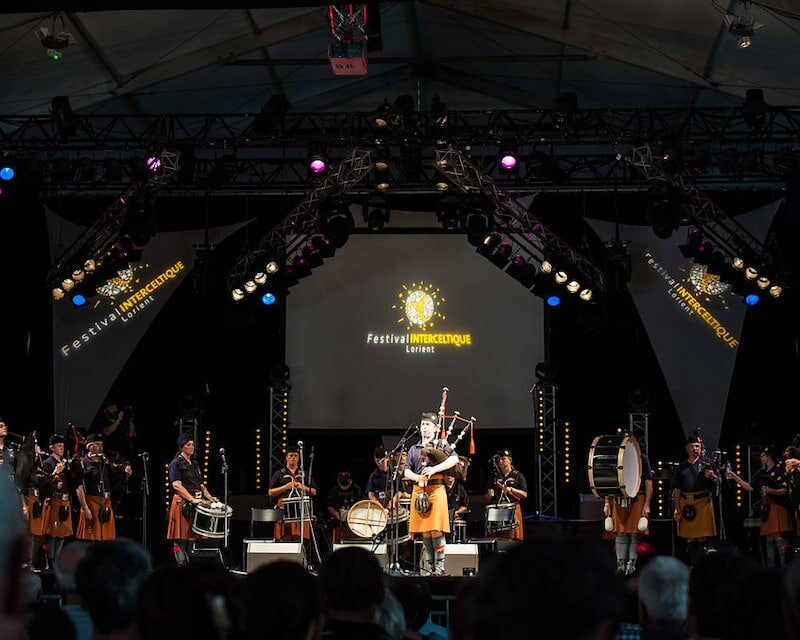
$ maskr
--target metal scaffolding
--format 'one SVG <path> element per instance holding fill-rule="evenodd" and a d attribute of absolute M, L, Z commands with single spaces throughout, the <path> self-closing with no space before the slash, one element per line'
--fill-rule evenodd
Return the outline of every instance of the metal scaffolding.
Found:
<path fill-rule="evenodd" d="M 649 447 L 649 424 L 650 412 L 630 412 L 628 415 L 628 430 L 631 435 L 636 438 L 640 446 L 641 452 L 648 455 Z"/>
<path fill-rule="evenodd" d="M 284 455 L 287 444 L 288 427 L 290 422 L 289 417 L 289 397 L 290 387 L 287 385 L 269 386 L 269 413 L 270 417 L 269 434 L 268 474 L 265 479 L 268 485 L 274 473 L 285 465 Z"/>
<path fill-rule="evenodd" d="M 533 387 L 534 414 L 536 422 L 537 442 L 536 446 L 537 478 L 536 511 L 541 516 L 558 517 L 558 492 L 557 487 L 558 473 L 557 442 L 556 385 L 539 383 Z"/>

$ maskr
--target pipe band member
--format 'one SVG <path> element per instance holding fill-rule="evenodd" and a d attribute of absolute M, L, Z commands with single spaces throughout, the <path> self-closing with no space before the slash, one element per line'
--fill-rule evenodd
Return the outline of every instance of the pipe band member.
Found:
<path fill-rule="evenodd" d="M 363 491 L 358 485 L 354 484 L 350 471 L 340 471 L 337 476 L 337 484 L 329 493 L 327 499 L 327 511 L 334 523 L 332 542 L 337 543 L 344 539 L 348 539 L 356 537 L 349 529 L 346 518 L 347 513 L 352 506 L 363 498 Z"/>
<path fill-rule="evenodd" d="M 649 535 L 649 520 L 653 490 L 652 470 L 648 455 L 641 453 L 641 478 L 639 491 L 635 499 L 625 499 L 620 497 L 605 496 L 603 514 L 612 519 L 612 530 L 615 541 L 615 555 L 617 562 L 617 574 L 630 575 L 635 572 L 638 558 L 637 544 L 640 536 Z"/>
<path fill-rule="evenodd" d="M 178 451 L 168 467 L 168 476 L 172 493 L 172 499 L 169 513 L 166 539 L 173 541 L 173 551 L 178 562 L 182 564 L 185 552 L 187 553 L 189 540 L 202 538 L 192 530 L 192 506 L 199 504 L 204 499 L 210 503 L 218 500 L 206 488 L 198 462 L 194 459 L 195 445 L 192 435 L 188 433 L 182 433 L 177 440 Z"/>
<path fill-rule="evenodd" d="M 103 442 L 100 434 L 90 434 L 87 439 L 87 454 L 82 458 L 83 474 L 82 484 L 76 487 L 76 493 L 80 506 L 80 515 L 76 535 L 77 539 L 92 541 L 101 541 L 115 539 L 116 535 L 113 507 L 111 503 L 109 466 L 106 461 L 103 451 Z"/>
<path fill-rule="evenodd" d="M 445 541 L 444 534 L 450 532 L 447 492 L 444 483 L 445 471 L 453 468 L 460 461 L 453 450 L 446 442 L 435 439 L 438 417 L 436 413 L 423 413 L 420 423 L 421 441 L 409 448 L 404 473 L 405 478 L 414 482 L 409 527 L 410 533 L 421 533 L 431 572 L 437 575 L 444 575 Z"/>
<path fill-rule="evenodd" d="M 313 481 L 306 483 L 301 476 L 299 466 L 300 458 L 298 446 L 287 446 L 285 453 L 285 466 L 274 473 L 270 481 L 268 493 L 273 501 L 277 500 L 277 507 L 282 508 L 286 499 L 292 497 L 316 496 L 317 490 Z M 304 518 L 302 533 L 300 527 L 300 521 L 275 524 L 275 540 L 298 541 L 302 538 L 310 539 L 311 524 L 307 513 Z"/>
<path fill-rule="evenodd" d="M 759 532 L 765 541 L 766 551 L 766 564 L 782 566 L 786 564 L 789 535 L 792 529 L 792 519 L 790 514 L 788 497 L 789 489 L 788 478 L 783 466 L 779 461 L 777 450 L 772 446 L 765 446 L 760 453 L 762 467 L 754 476 L 749 484 L 732 471 L 727 471 L 726 476 L 748 492 L 757 492 L 761 497 L 760 513 L 762 522 Z"/>
<path fill-rule="evenodd" d="M 526 478 L 521 472 L 513 467 L 513 455 L 509 449 L 502 449 L 497 451 L 494 458 L 500 474 L 496 470 L 492 472 L 485 494 L 488 501 L 494 501 L 495 506 L 502 504 L 513 504 L 515 521 L 517 526 L 504 530 L 493 532 L 491 537 L 498 538 L 520 540 L 524 540 L 523 521 L 521 506 L 521 500 L 527 499 L 528 491 Z"/>
<path fill-rule="evenodd" d="M 43 516 L 45 523 L 43 532 L 47 546 L 47 555 L 49 566 L 54 567 L 63 547 L 65 539 L 73 535 L 73 526 L 70 494 L 73 489 L 68 480 L 67 468 L 68 462 L 65 458 L 65 437 L 55 434 L 49 438 L 48 447 L 51 455 L 41 464 L 41 470 L 44 477 L 41 483 L 42 487 L 42 495 L 46 496 L 44 500 Z"/>
<path fill-rule="evenodd" d="M 671 485 L 674 507 L 673 516 L 677 524 L 677 536 L 687 540 L 687 550 L 690 564 L 693 565 L 703 552 L 707 550 L 708 540 L 717 534 L 715 517 L 711 494 L 716 485 L 718 478 L 705 459 L 701 456 L 702 444 L 698 436 L 692 435 L 687 438 L 685 446 L 687 457 L 676 469 Z"/>

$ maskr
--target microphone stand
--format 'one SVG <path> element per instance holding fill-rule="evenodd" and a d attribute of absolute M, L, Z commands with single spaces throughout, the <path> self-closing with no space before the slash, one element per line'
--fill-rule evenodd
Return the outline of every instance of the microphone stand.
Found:
<path fill-rule="evenodd" d="M 224 529 L 223 548 L 227 550 L 229 542 L 229 523 L 228 525 L 229 518 L 227 517 L 228 509 L 228 466 L 226 457 L 223 452 L 222 457 L 223 488 L 224 506 L 224 511 L 225 515 L 224 519 Z"/>
<path fill-rule="evenodd" d="M 404 449 L 406 444 L 415 431 L 416 425 L 412 423 L 407 428 L 395 448 L 389 452 L 387 462 L 387 489 L 390 520 L 389 529 L 389 541 L 387 547 L 389 561 L 388 574 L 395 576 L 405 574 L 399 562 L 399 528 L 400 524 L 399 515 L 399 504 L 395 505 L 394 500 L 396 494 L 402 484 L 402 478 L 398 477 L 394 462 L 394 455 Z"/>
<path fill-rule="evenodd" d="M 304 546 L 304 525 L 307 517 L 308 519 L 311 545 L 316 555 L 316 560 L 321 562 L 321 557 L 313 525 L 310 518 L 310 514 L 306 513 L 305 491 L 301 488 L 300 495 L 301 499 L 300 504 L 300 544 Z M 300 452 L 299 456 L 301 485 L 306 486 L 310 489 L 311 478 L 306 478 L 304 463 L 304 447 L 301 440 L 298 444 Z M 309 506 L 311 505 L 311 496 L 308 492 Z M 307 568 L 312 563 L 306 561 Z M 312 448 L 312 458 L 313 456 L 313 446 Z"/>
<path fill-rule="evenodd" d="M 143 472 L 142 481 L 142 545 L 145 549 L 147 546 L 147 502 L 149 494 L 148 464 L 149 456 L 147 452 L 143 452 L 139 454 L 142 461 Z"/>

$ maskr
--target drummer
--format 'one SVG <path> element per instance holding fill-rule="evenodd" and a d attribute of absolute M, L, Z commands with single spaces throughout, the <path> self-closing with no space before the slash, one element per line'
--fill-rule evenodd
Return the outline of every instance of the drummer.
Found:
<path fill-rule="evenodd" d="M 389 489 L 388 484 L 388 457 L 384 447 L 381 445 L 374 450 L 374 461 L 375 467 L 368 480 L 366 487 L 367 496 L 369 500 L 379 503 L 381 506 L 386 507 L 388 502 Z"/>
<path fill-rule="evenodd" d="M 209 502 L 216 502 L 217 498 L 210 494 L 204 483 L 199 464 L 194 458 L 195 444 L 192 435 L 188 433 L 182 433 L 177 440 L 178 451 L 168 467 L 168 475 L 173 496 L 169 513 L 166 539 L 173 541 L 173 552 L 180 565 L 185 561 L 185 555 L 188 551 L 189 541 L 201 537 L 192 530 L 191 505 L 200 504 L 204 499 Z"/>
<path fill-rule="evenodd" d="M 274 473 L 270 481 L 268 494 L 272 500 L 276 501 L 279 508 L 283 506 L 283 501 L 290 496 L 295 497 L 316 496 L 317 490 L 313 482 L 306 483 L 302 477 L 299 468 L 300 457 L 298 446 L 288 446 L 285 451 L 285 466 Z M 301 536 L 300 521 L 286 524 L 276 523 L 275 528 L 275 540 L 299 541 Z M 303 526 L 302 538 L 310 539 L 310 522 L 306 521 Z"/>
<path fill-rule="evenodd" d="M 515 504 L 515 517 L 517 526 L 507 530 L 494 532 L 492 537 L 499 538 L 507 538 L 518 540 L 524 540 L 524 531 L 521 507 L 521 501 L 528 498 L 527 483 L 525 476 L 518 470 L 513 467 L 513 459 L 512 452 L 508 449 L 502 449 L 496 452 L 495 458 L 500 474 L 493 472 L 485 494 L 488 501 L 494 501 L 495 505 L 504 504 Z"/>
<path fill-rule="evenodd" d="M 460 461 L 453 450 L 446 442 L 435 439 L 438 417 L 435 413 L 423 413 L 420 423 L 421 442 L 410 447 L 404 471 L 405 478 L 414 482 L 412 504 L 409 528 L 410 533 L 421 533 L 431 572 L 438 575 L 444 575 L 445 543 L 445 533 L 450 533 L 450 526 L 447 507 L 447 497 L 444 482 L 444 472 L 454 467 Z"/>
<path fill-rule="evenodd" d="M 353 483 L 352 474 L 348 471 L 341 471 L 337 476 L 337 485 L 328 493 L 327 511 L 334 520 L 336 525 L 333 531 L 333 544 L 337 543 L 346 538 L 355 537 L 347 526 L 346 513 L 354 504 L 363 498 L 363 491 L 359 486 Z"/>

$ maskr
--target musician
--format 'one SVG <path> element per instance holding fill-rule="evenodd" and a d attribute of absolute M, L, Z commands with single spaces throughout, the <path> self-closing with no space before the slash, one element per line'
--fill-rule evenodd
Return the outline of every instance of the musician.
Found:
<path fill-rule="evenodd" d="M 299 468 L 300 456 L 298 446 L 288 446 L 285 452 L 285 466 L 274 473 L 270 481 L 268 493 L 271 499 L 277 502 L 278 508 L 282 507 L 284 500 L 289 497 L 316 496 L 317 490 L 313 481 L 307 482 L 301 476 Z M 286 524 L 279 523 L 275 524 L 275 540 L 282 539 L 288 541 L 298 541 L 301 537 L 300 525 L 299 521 Z M 303 527 L 302 538 L 306 539 L 310 538 L 310 523 L 307 519 Z"/>
<path fill-rule="evenodd" d="M 703 552 L 707 551 L 707 540 L 716 536 L 716 525 L 711 494 L 715 488 L 718 478 L 706 459 L 701 456 L 703 443 L 695 434 L 687 438 L 685 447 L 688 458 L 677 467 L 672 479 L 671 486 L 674 508 L 673 516 L 677 524 L 677 535 L 687 540 L 687 548 L 690 564 L 693 565 Z"/>
<path fill-rule="evenodd" d="M 421 533 L 430 566 L 434 573 L 440 575 L 444 574 L 445 533 L 450 533 L 450 526 L 447 505 L 447 494 L 444 482 L 444 472 L 454 467 L 460 461 L 453 450 L 446 442 L 435 439 L 438 417 L 433 413 L 423 413 L 420 423 L 421 441 L 411 447 L 408 453 L 404 474 L 405 478 L 414 482 L 409 528 L 410 533 Z"/>
<path fill-rule="evenodd" d="M 15 484 L 19 498 L 23 516 L 26 521 L 29 519 L 29 512 L 23 496 L 16 486 L 16 478 L 17 448 L 10 444 L 5 442 L 9 432 L 8 427 L 5 420 L 0 417 L 0 464 L 4 465 L 10 477 Z"/>
<path fill-rule="evenodd" d="M 521 506 L 521 501 L 528 498 L 527 481 L 523 474 L 513 467 L 513 457 L 510 449 L 501 449 L 494 455 L 500 474 L 493 470 L 485 495 L 488 501 L 494 500 L 495 504 L 511 503 L 515 504 L 515 517 L 517 526 L 506 531 L 499 531 L 494 533 L 495 538 L 508 538 L 516 540 L 523 540 L 524 536 Z"/>
<path fill-rule="evenodd" d="M 109 540 L 116 538 L 114 514 L 111 502 L 109 468 L 103 450 L 103 440 L 100 434 L 94 433 L 87 436 L 87 454 L 82 458 L 83 474 L 83 482 L 75 488 L 80 506 L 80 515 L 76 535 L 78 539 L 93 541 Z M 130 475 L 130 467 L 126 467 L 126 474 Z"/>
<path fill-rule="evenodd" d="M 617 573 L 628 576 L 635 572 L 638 558 L 637 544 L 640 536 L 649 534 L 649 519 L 653 490 L 652 470 L 648 455 L 641 453 L 641 475 L 639 491 L 635 499 L 629 499 L 620 497 L 605 496 L 603 513 L 605 517 L 610 517 L 612 521 L 612 529 L 615 539 L 615 555 L 617 563 Z"/>
<path fill-rule="evenodd" d="M 111 402 L 105 405 L 93 422 L 90 431 L 101 435 L 106 455 L 115 454 L 127 459 L 131 458 L 134 442 L 137 436 L 136 429 L 131 413 L 132 409 L 126 406 L 127 412 L 119 409 L 117 403 Z"/>
<path fill-rule="evenodd" d="M 70 497 L 70 487 L 67 478 L 67 461 L 64 456 L 65 450 L 65 437 L 56 434 L 50 437 L 48 445 L 50 456 L 42 463 L 41 468 L 43 478 L 41 482 L 42 490 L 42 495 L 46 496 L 44 500 L 44 513 L 43 517 L 45 521 L 43 533 L 46 541 L 48 563 L 50 567 L 54 567 L 63 547 L 64 539 L 73 535 L 72 515 Z"/>
<path fill-rule="evenodd" d="M 782 566 L 786 564 L 788 541 L 792 526 L 788 497 L 788 481 L 784 468 L 778 461 L 778 454 L 774 447 L 768 446 L 761 449 L 760 456 L 762 467 L 748 484 L 732 471 L 727 471 L 726 476 L 748 492 L 757 491 L 761 496 L 761 521 L 760 533 L 764 538 L 767 552 L 766 563 L 771 566 Z"/>
<path fill-rule="evenodd" d="M 383 446 L 378 446 L 374 451 L 374 460 L 375 468 L 369 478 L 366 486 L 367 498 L 374 502 L 378 502 L 382 506 L 386 507 L 389 498 L 388 465 L 388 457 Z"/>
<path fill-rule="evenodd" d="M 345 514 L 354 504 L 363 498 L 363 490 L 353 482 L 352 476 L 349 471 L 341 471 L 337 476 L 337 485 L 328 493 L 327 504 L 327 511 L 336 523 L 333 533 L 333 542 L 336 543 L 345 538 L 353 537 L 347 525 Z"/>
<path fill-rule="evenodd" d="M 200 538 L 192 529 L 191 512 L 190 505 L 197 505 L 203 501 L 216 502 L 217 498 L 212 495 L 205 486 L 199 464 L 194 458 L 195 444 L 192 435 L 188 433 L 182 433 L 177 440 L 178 451 L 168 467 L 168 475 L 171 489 L 173 494 L 168 519 L 166 539 L 173 541 L 173 553 L 180 564 L 188 551 L 189 540 Z"/>
<path fill-rule="evenodd" d="M 465 487 L 452 475 L 445 475 L 445 484 L 447 492 L 448 510 L 453 513 L 455 517 L 467 511 L 469 498 Z"/>

